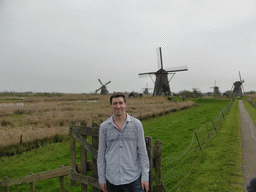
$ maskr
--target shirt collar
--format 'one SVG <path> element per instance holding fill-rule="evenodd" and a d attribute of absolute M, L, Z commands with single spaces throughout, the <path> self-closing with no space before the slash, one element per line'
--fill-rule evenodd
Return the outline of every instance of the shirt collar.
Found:
<path fill-rule="evenodd" d="M 113 115 L 106 121 L 109 123 L 114 124 L 113 119 Z M 131 121 L 131 116 L 126 113 L 127 116 L 126 121 Z"/>

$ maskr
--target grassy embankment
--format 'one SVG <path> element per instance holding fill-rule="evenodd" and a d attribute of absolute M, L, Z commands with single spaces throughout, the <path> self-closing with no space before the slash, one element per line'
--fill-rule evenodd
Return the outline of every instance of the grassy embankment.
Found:
<path fill-rule="evenodd" d="M 194 192 L 203 191 L 241 191 L 241 186 L 239 185 L 242 181 L 241 168 L 241 156 L 240 121 L 237 101 L 232 108 L 224 123 L 220 127 L 218 132 L 209 143 L 208 147 L 203 150 L 203 153 L 199 161 L 195 166 L 184 183 L 180 188 L 179 191 L 196 191 Z M 185 150 L 188 145 L 190 144 L 193 131 L 198 129 L 207 123 L 209 123 L 214 116 L 219 113 L 224 105 L 225 101 L 203 100 L 196 103 L 201 104 L 201 107 L 196 107 L 174 114 L 169 118 L 163 117 L 159 118 L 159 121 L 150 120 L 143 123 L 146 130 L 148 126 L 157 127 L 157 130 L 152 129 L 144 131 L 149 135 L 153 135 L 154 139 L 160 139 L 163 144 L 163 158 L 170 157 L 175 157 Z M 166 185 L 167 191 L 175 191 L 178 189 L 173 189 L 173 185 Z M 167 184 L 172 178 L 167 177 L 167 178 L 162 181 Z M 177 184 L 179 181 L 174 179 L 172 183 Z M 185 163 L 177 162 L 183 165 L 180 168 L 181 171 Z M 197 158 L 198 154 L 193 157 L 193 153 L 191 158 Z M 169 170 L 163 170 L 163 175 Z M 163 167 L 164 167 L 167 162 L 163 161 Z M 179 178 L 179 173 L 177 173 L 177 179 Z M 188 169 L 183 171 L 188 172 Z"/>
<path fill-rule="evenodd" d="M 198 165 L 194 167 L 191 173 L 188 177 L 185 184 L 180 190 L 181 191 L 197 192 L 200 191 L 214 191 L 218 192 L 227 191 L 239 192 L 243 191 L 241 185 L 243 181 L 242 170 L 241 172 L 242 158 L 241 136 L 240 133 L 240 117 L 238 105 L 237 100 L 233 105 L 230 111 L 225 120 L 222 124 L 218 132 L 215 136 L 210 142 L 209 146 L 204 150 L 201 158 Z"/>
<path fill-rule="evenodd" d="M 209 143 L 209 147 L 204 150 L 200 163 L 195 166 L 193 170 L 189 175 L 180 191 L 238 191 L 241 176 L 239 171 L 241 160 L 240 140 L 239 117 L 239 113 L 237 103 L 235 103 L 220 130 Z M 200 106 L 195 106 L 191 108 L 164 116 L 146 120 L 143 121 L 145 132 L 145 136 L 152 136 L 154 140 L 158 139 L 162 141 L 163 145 L 163 158 L 175 156 L 185 150 L 187 146 L 190 142 L 193 131 L 199 128 L 203 125 L 210 122 L 213 117 L 220 112 L 223 107 L 229 103 L 229 101 L 216 100 L 202 100 L 197 102 Z M 62 164 L 69 165 L 69 143 L 65 141 L 61 143 L 51 144 L 23 154 L 11 157 L 0 158 L 0 176 L 1 180 L 6 174 L 11 178 L 15 178 L 21 176 L 28 175 L 30 171 L 36 173 L 57 168 Z M 60 186 L 57 178 L 40 182 L 36 182 L 36 191 L 58 191 Z M 10 191 L 29 191 L 29 185 L 22 185 L 10 187 Z M 67 191 L 75 192 L 80 191 L 79 187 L 71 187 L 67 176 L 66 181 Z M 173 187 L 166 185 L 167 190 Z M 163 180 L 164 184 L 169 181 Z M 163 160 L 163 166 L 165 166 L 164 162 Z"/>
<path fill-rule="evenodd" d="M 250 115 L 256 127 L 256 109 L 246 101 L 243 101 L 244 105 L 246 109 Z"/>

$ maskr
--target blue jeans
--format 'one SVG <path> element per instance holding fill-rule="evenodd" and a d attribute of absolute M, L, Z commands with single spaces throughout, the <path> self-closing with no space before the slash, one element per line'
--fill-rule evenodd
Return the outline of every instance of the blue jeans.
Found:
<path fill-rule="evenodd" d="M 121 185 L 115 185 L 111 184 L 107 179 L 107 188 L 108 192 L 124 192 L 124 189 L 126 189 L 130 192 L 144 192 L 144 190 L 142 190 L 141 181 L 141 177 L 139 177 L 139 178 L 132 182 L 132 183 Z"/>

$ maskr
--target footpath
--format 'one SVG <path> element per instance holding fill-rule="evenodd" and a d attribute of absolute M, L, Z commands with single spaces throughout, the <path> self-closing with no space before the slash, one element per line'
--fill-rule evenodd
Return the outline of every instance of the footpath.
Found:
<path fill-rule="evenodd" d="M 240 119 L 241 123 L 241 128 L 242 148 L 242 169 L 244 181 L 242 186 L 244 190 L 244 192 L 247 192 L 246 187 L 252 177 L 256 176 L 256 128 L 249 114 L 245 108 L 243 103 L 242 100 L 239 100 Z"/>

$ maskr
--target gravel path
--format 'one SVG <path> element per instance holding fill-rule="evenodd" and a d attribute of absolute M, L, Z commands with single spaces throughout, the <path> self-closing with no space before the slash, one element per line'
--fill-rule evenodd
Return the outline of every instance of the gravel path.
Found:
<path fill-rule="evenodd" d="M 252 177 L 256 176 L 256 128 L 249 114 L 245 108 L 243 103 L 241 99 L 239 102 L 240 117 L 241 125 L 242 149 L 243 149 L 242 157 L 243 161 L 242 162 L 242 169 L 244 181 L 243 185 L 244 192 L 247 192 L 246 187 Z"/>

